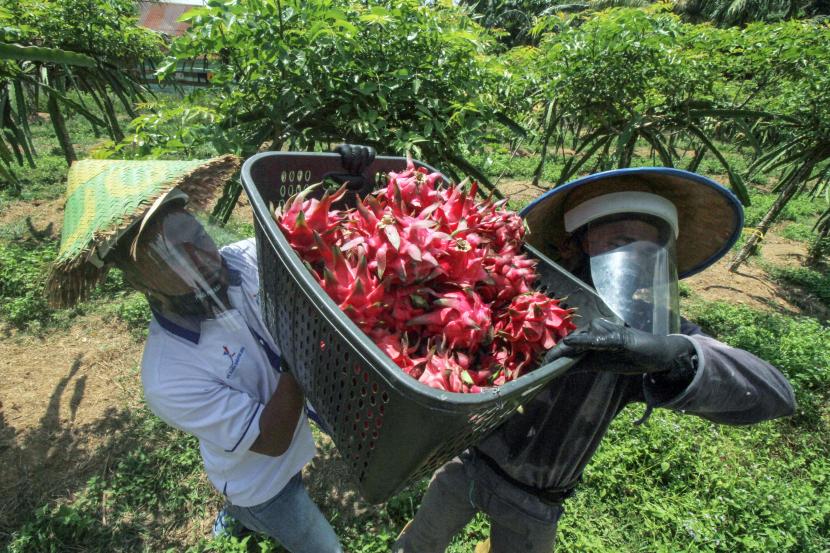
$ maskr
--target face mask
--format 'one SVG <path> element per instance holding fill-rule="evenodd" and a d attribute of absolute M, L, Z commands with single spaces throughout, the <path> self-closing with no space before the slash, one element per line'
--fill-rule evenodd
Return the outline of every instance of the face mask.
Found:
<path fill-rule="evenodd" d="M 667 223 L 657 218 L 636 215 L 626 216 L 615 215 L 589 223 L 582 239 L 583 248 L 589 256 L 590 278 L 597 292 L 611 309 L 622 319 L 634 328 L 663 335 L 679 332 L 679 316 L 674 234 Z"/>
<path fill-rule="evenodd" d="M 148 229 L 147 233 L 139 238 L 134 265 L 134 280 L 152 295 L 165 300 L 158 302 L 180 316 L 208 317 L 225 311 L 229 308 L 224 291 L 227 286 L 227 272 L 217 248 L 202 226 L 193 216 L 182 210 L 176 210 L 163 215 L 161 220 Z"/>
<path fill-rule="evenodd" d="M 194 291 L 184 294 L 172 296 L 165 296 L 171 310 L 180 315 L 188 317 L 208 318 L 215 312 L 211 307 L 218 304 L 212 298 L 218 298 L 223 294 L 225 286 L 224 282 L 218 282 L 208 291 Z"/>

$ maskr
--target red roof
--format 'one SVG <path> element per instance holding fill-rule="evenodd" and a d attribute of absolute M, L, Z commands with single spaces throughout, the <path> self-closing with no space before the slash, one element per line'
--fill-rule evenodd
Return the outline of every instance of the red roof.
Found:
<path fill-rule="evenodd" d="M 181 36 L 189 27 L 188 23 L 178 22 L 179 17 L 186 12 L 196 6 L 189 4 L 165 3 L 159 2 L 139 1 L 139 12 L 138 25 L 159 32 L 172 36 Z"/>

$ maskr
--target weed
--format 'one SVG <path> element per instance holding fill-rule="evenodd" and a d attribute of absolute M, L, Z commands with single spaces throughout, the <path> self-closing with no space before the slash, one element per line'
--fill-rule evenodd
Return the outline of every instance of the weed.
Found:
<path fill-rule="evenodd" d="M 54 259 L 56 247 L 53 242 L 38 243 L 24 242 L 13 242 L 5 244 L 0 243 L 0 317 L 15 327 L 20 329 L 40 327 L 52 320 L 52 313 L 47 304 L 44 293 L 48 266 Z"/>
<path fill-rule="evenodd" d="M 133 293 L 127 294 L 121 302 L 117 304 L 116 314 L 127 326 L 133 336 L 137 339 L 141 339 L 146 338 L 149 322 L 151 317 L 151 313 L 149 305 L 144 295 L 134 291 Z"/>
<path fill-rule="evenodd" d="M 816 270 L 803 267 L 788 268 L 780 267 L 769 267 L 768 270 L 773 277 L 786 283 L 794 284 L 802 288 L 811 296 L 830 308 L 830 275 Z"/>

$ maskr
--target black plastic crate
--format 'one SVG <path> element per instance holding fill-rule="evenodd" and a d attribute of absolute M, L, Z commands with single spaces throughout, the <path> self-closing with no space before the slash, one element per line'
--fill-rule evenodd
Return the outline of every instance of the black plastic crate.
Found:
<path fill-rule="evenodd" d="M 311 403 L 331 430 L 331 436 L 366 501 L 380 503 L 410 483 L 427 475 L 475 442 L 577 361 L 565 357 L 504 385 L 478 394 L 457 394 L 428 388 L 403 372 L 336 305 L 312 277 L 273 220 L 273 209 L 292 195 L 332 173 L 343 172 L 340 155 L 323 153 L 265 152 L 249 158 L 242 167 L 242 182 L 254 211 L 261 284 L 261 307 L 266 324 Z M 613 317 L 612 313 L 592 289 L 528 245 L 526 251 L 539 259 L 540 283 L 578 311 L 577 325 L 599 315 Z M 387 172 L 404 170 L 406 158 L 378 156 L 365 170 L 364 176 L 370 183 L 385 184 Z"/>

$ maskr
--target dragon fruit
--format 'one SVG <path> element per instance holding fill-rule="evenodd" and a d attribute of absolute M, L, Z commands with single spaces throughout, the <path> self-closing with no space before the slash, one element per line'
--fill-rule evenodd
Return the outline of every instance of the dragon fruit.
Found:
<path fill-rule="evenodd" d="M 358 201 L 354 209 L 340 210 L 335 207 L 346 191 L 342 188 L 312 199 L 307 188 L 274 213 L 278 226 L 332 300 L 405 372 L 430 388 L 470 394 L 514 380 L 535 367 L 545 351 L 574 329 L 571 310 L 561 307 L 559 301 L 536 290 L 536 261 L 521 252 L 525 228 L 520 216 L 504 208 L 505 201 L 476 200 L 477 183 L 442 186 L 442 176 L 414 166 L 410 158 L 405 171 L 389 173 L 386 186 Z"/>

